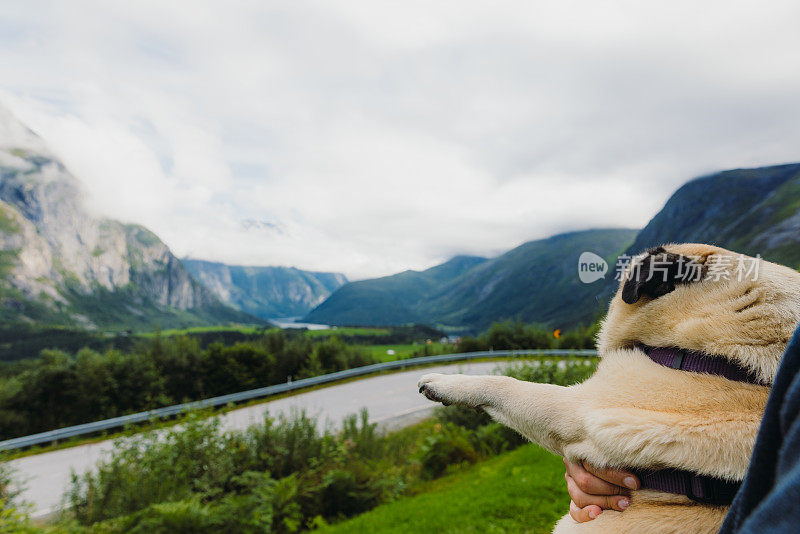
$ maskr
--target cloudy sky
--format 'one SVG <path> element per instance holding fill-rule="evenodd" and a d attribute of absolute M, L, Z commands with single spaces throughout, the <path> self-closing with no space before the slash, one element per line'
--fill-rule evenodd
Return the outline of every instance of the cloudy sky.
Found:
<path fill-rule="evenodd" d="M 0 10 L 0 101 L 41 135 L 85 185 L 93 210 L 152 228 L 180 255 L 244 264 L 292 265 L 307 269 L 343 271 L 352 279 L 429 266 L 458 253 L 492 255 L 531 239 L 585 227 L 642 227 L 679 185 L 691 177 L 724 168 L 800 161 L 800 5 L 796 2 L 677 1 L 429 2 L 328 1 L 246 2 L 157 1 L 4 2 Z"/>

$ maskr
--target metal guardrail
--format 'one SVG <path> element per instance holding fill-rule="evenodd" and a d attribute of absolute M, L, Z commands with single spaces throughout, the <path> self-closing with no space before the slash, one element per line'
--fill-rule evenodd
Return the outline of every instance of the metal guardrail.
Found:
<path fill-rule="evenodd" d="M 434 363 L 477 359 L 531 356 L 577 356 L 592 357 L 597 355 L 596 350 L 549 349 L 544 350 L 487 351 L 418 357 L 368 365 L 295 381 L 215 397 L 136 413 L 103 420 L 0 441 L 0 450 L 10 450 L 98 432 L 171 416 L 195 409 L 220 406 L 278 394 L 336 381 L 370 374 L 383 371 Z"/>

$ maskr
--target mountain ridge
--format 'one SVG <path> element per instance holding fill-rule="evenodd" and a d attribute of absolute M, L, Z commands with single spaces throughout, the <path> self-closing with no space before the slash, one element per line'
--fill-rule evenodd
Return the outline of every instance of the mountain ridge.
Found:
<path fill-rule="evenodd" d="M 583 251 L 590 250 L 608 260 L 620 253 L 633 239 L 637 230 L 625 229 L 592 229 L 561 234 L 525 243 L 497 257 L 480 261 L 435 284 L 420 278 L 419 273 L 410 271 L 386 277 L 351 283 L 344 286 L 306 316 L 305 321 L 339 325 L 389 325 L 422 322 L 448 328 L 468 327 L 473 330 L 481 329 L 498 320 L 515 319 L 551 326 L 565 327 L 591 321 L 599 313 L 596 307 L 579 311 L 576 302 L 602 291 L 600 285 L 582 284 L 577 277 L 578 258 Z M 422 272 L 434 272 L 455 259 Z M 530 299 L 530 305 L 514 305 L 521 299 Z M 551 312 L 549 317 L 539 311 L 540 307 Z"/>
<path fill-rule="evenodd" d="M 427 321 L 443 326 L 465 326 L 475 329 L 485 328 L 493 320 L 518 319 L 561 328 L 591 322 L 604 310 L 617 285 L 613 275 L 586 287 L 574 284 L 577 277 L 572 260 L 580 249 L 591 251 L 597 245 L 610 255 L 599 253 L 613 269 L 619 253 L 632 256 L 651 247 L 671 242 L 703 242 L 751 255 L 759 254 L 766 259 L 800 269 L 800 162 L 779 165 L 726 170 L 691 179 L 675 191 L 643 229 L 631 232 L 629 243 L 611 242 L 599 233 L 586 240 L 578 239 L 565 247 L 557 243 L 561 240 L 592 235 L 593 230 L 568 233 L 526 243 L 461 274 L 439 288 L 425 301 L 417 300 L 411 307 L 387 281 L 398 275 L 364 281 L 381 300 L 378 305 L 352 294 L 351 284 L 345 285 L 309 314 L 305 320 L 341 325 L 372 325 Z M 549 285 L 543 283 L 545 266 L 558 276 Z M 563 257 L 560 264 L 551 256 L 560 250 Z M 412 294 L 419 289 L 404 287 Z M 616 244 L 622 247 L 611 253 Z"/>
<path fill-rule="evenodd" d="M 480 330 L 496 320 L 515 319 L 561 328 L 584 324 L 598 318 L 616 285 L 611 276 L 594 284 L 582 284 L 577 281 L 576 264 L 579 253 L 592 250 L 613 266 L 619 253 L 632 255 L 665 242 L 705 242 L 800 268 L 800 163 L 726 170 L 692 179 L 677 189 L 643 229 L 593 229 L 571 232 L 525 243 L 496 257 L 458 256 L 421 272 L 410 270 L 385 277 L 348 282 L 343 274 L 305 271 L 291 267 L 240 266 L 194 259 L 179 260 L 155 234 L 142 226 L 90 215 L 84 206 L 81 185 L 37 135 L 0 106 L 0 319 L 12 323 L 19 320 L 87 327 L 136 328 L 188 326 L 226 322 L 263 322 L 263 318 L 305 315 L 305 321 L 342 325 L 387 325 L 425 323 L 456 329 Z"/>
<path fill-rule="evenodd" d="M 305 322 L 320 322 L 326 324 L 347 324 L 353 321 L 358 324 L 373 325 L 370 321 L 364 321 L 365 317 L 378 314 L 381 319 L 373 324 L 401 324 L 417 322 L 426 322 L 424 316 L 414 311 L 418 304 L 440 289 L 452 277 L 457 276 L 475 265 L 479 265 L 487 260 L 481 257 L 460 255 L 453 258 L 444 263 L 422 271 L 407 270 L 390 276 L 374 279 L 361 280 L 349 283 L 336 291 L 325 301 L 311 311 L 305 318 Z M 340 303 L 346 303 L 352 300 L 359 302 L 359 309 L 352 308 L 342 313 Z M 344 315 L 329 323 L 327 319 L 335 315 Z"/>
<path fill-rule="evenodd" d="M 268 266 L 242 266 L 197 259 L 184 258 L 182 262 L 187 269 L 198 281 L 206 286 L 221 300 L 247 313 L 266 319 L 300 316 L 304 315 L 319 304 L 333 292 L 348 281 L 342 273 L 305 271 L 294 267 Z"/>

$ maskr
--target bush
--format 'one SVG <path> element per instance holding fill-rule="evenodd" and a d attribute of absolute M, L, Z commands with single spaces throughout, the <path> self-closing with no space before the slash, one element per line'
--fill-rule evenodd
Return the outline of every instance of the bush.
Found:
<path fill-rule="evenodd" d="M 567 386 L 582 382 L 591 376 L 596 369 L 596 360 L 592 358 L 558 359 L 543 358 L 527 362 L 512 363 L 498 368 L 498 373 L 525 381 L 545 383 Z"/>
<path fill-rule="evenodd" d="M 19 494 L 21 490 L 20 485 L 13 480 L 13 472 L 6 463 L 0 463 L 0 532 L 14 534 L 23 534 L 32 533 L 37 531 L 31 524 L 27 516 L 27 504 L 18 502 Z"/>
<path fill-rule="evenodd" d="M 477 429 L 472 439 L 474 448 L 484 456 L 493 456 L 516 448 L 528 442 L 528 440 L 516 431 L 502 424 L 496 422 L 492 422 Z"/>
<path fill-rule="evenodd" d="M 210 532 L 218 528 L 212 509 L 202 504 L 197 497 L 175 502 L 165 502 L 151 505 L 133 516 L 117 523 L 106 526 L 112 531 L 140 534 L 166 534 L 170 533 L 183 534 L 188 534 L 200 532 Z"/>
<path fill-rule="evenodd" d="M 449 423 L 436 425 L 434 434 L 426 438 L 420 449 L 419 456 L 423 474 L 428 480 L 442 475 L 449 466 L 466 462 L 472 463 L 478 460 L 478 456 L 470 440 L 470 434 L 465 428 Z"/>
<path fill-rule="evenodd" d="M 492 420 L 490 416 L 484 412 L 458 405 L 445 407 L 443 406 L 436 407 L 435 415 L 438 421 L 443 424 L 453 424 L 469 430 L 476 430 L 480 427 L 490 424 Z"/>
<path fill-rule="evenodd" d="M 561 333 L 559 339 L 555 338 L 552 330 L 538 325 L 527 325 L 519 321 L 515 322 L 507 321 L 508 322 L 495 323 L 484 333 L 476 337 L 463 337 L 457 346 L 457 352 L 470 352 L 492 350 L 549 349 L 553 348 L 568 349 L 595 349 L 595 339 L 600 327 L 599 321 L 589 326 L 576 327 Z"/>
<path fill-rule="evenodd" d="M 109 460 L 99 463 L 97 473 L 87 473 L 81 476 L 74 474 L 68 497 L 72 512 L 81 523 L 88 524 L 139 511 L 154 503 L 180 501 L 196 496 L 213 498 L 226 488 L 237 467 L 233 464 L 234 456 L 230 452 L 231 440 L 220 434 L 218 418 L 202 419 L 199 414 L 195 414 L 179 428 L 162 431 L 153 431 L 117 440 L 114 445 L 114 451 Z M 183 509 L 191 510 L 187 504 Z"/>
<path fill-rule="evenodd" d="M 202 419 L 203 414 L 196 414 L 178 428 L 153 431 L 138 436 L 117 440 L 110 458 L 100 463 L 95 471 L 74 477 L 68 496 L 71 515 L 83 526 L 97 525 L 102 531 L 165 532 L 294 532 L 307 526 L 360 513 L 402 493 L 406 487 L 402 469 L 386 462 L 392 438 L 379 434 L 374 424 L 369 424 L 366 412 L 346 419 L 341 432 L 334 434 L 317 431 L 317 422 L 301 411 L 286 417 L 266 418 L 264 424 L 251 427 L 245 431 L 221 434 L 217 418 Z"/>

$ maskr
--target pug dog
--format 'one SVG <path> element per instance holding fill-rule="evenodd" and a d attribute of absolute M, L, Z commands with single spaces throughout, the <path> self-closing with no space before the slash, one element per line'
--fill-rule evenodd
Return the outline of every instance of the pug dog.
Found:
<path fill-rule="evenodd" d="M 596 342 L 600 359 L 596 372 L 585 382 L 568 387 L 520 381 L 509 377 L 425 374 L 418 383 L 419 392 L 434 401 L 480 409 L 546 449 L 573 462 L 586 461 L 598 467 L 632 470 L 642 480 L 642 488 L 632 492 L 626 511 L 607 510 L 591 522 L 577 523 L 567 514 L 555 525 L 554 533 L 717 533 L 737 488 L 745 475 L 771 384 L 788 343 L 800 319 L 800 273 L 787 267 L 705 244 L 668 244 L 648 251 L 632 259 L 611 302 Z"/>

